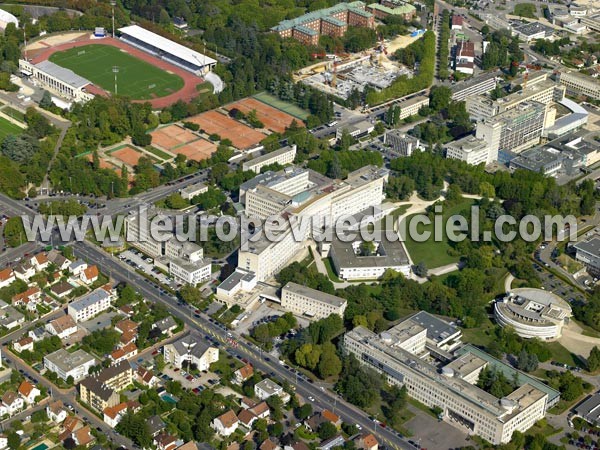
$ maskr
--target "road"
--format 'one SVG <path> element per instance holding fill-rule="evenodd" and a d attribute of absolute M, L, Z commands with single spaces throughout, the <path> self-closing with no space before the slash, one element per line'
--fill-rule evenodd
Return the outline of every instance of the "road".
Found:
<path fill-rule="evenodd" d="M 212 323 L 203 314 L 193 318 L 193 311 L 186 307 L 177 305 L 166 295 L 162 295 L 153 288 L 147 281 L 118 259 L 111 256 L 87 241 L 73 244 L 74 251 L 77 256 L 92 262 L 104 268 L 116 282 L 127 282 L 147 299 L 154 302 L 163 304 L 171 314 L 179 318 L 191 329 L 197 330 L 205 334 L 214 336 L 224 342 L 226 330 Z M 254 346 L 240 339 L 236 348 L 229 348 L 228 352 L 236 356 L 245 357 L 258 369 L 282 380 L 286 380 L 296 387 L 296 393 L 307 399 L 311 397 L 315 398 L 313 405 L 319 408 L 333 409 L 345 422 L 358 424 L 365 430 L 374 428 L 374 424 L 362 410 L 344 401 L 340 397 L 313 384 L 299 377 L 293 372 L 278 363 L 265 359 L 269 357 Z M 397 449 L 415 449 L 409 443 L 387 428 L 376 427 L 375 433 L 382 443 Z"/>

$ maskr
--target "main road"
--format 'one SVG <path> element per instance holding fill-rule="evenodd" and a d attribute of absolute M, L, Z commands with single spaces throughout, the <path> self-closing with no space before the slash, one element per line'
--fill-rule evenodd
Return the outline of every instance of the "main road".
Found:
<path fill-rule="evenodd" d="M 362 410 L 348 403 L 335 394 L 320 388 L 309 382 L 302 376 L 278 363 L 271 361 L 269 355 L 263 353 L 252 344 L 239 340 L 237 346 L 228 348 L 228 353 L 248 359 L 254 367 L 268 374 L 272 374 L 282 380 L 286 380 L 296 388 L 296 392 L 306 399 L 310 397 L 314 398 L 313 404 L 322 409 L 326 408 L 335 411 L 345 422 L 358 424 L 365 430 L 372 430 L 386 446 L 398 449 L 414 449 L 414 447 L 390 429 L 377 426 Z M 148 300 L 163 304 L 170 313 L 179 318 L 192 330 L 196 330 L 205 335 L 212 335 L 223 342 L 227 341 L 227 330 L 212 323 L 203 315 L 193 314 L 193 310 L 186 306 L 180 306 L 167 294 L 162 294 L 149 282 L 117 258 L 112 256 L 90 243 L 86 241 L 73 244 L 75 255 L 103 267 L 115 281 L 128 283 Z"/>

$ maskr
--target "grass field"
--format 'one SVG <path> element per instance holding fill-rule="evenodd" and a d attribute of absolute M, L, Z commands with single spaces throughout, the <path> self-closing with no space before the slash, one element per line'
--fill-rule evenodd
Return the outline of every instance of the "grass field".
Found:
<path fill-rule="evenodd" d="M 51 62 L 71 70 L 109 92 L 114 92 L 114 78 L 113 67 L 118 66 L 117 83 L 117 91 L 132 98 L 141 100 L 161 97 L 177 91 L 184 86 L 184 82 L 179 76 L 165 71 L 135 57 L 115 47 L 105 45 L 91 44 L 86 46 L 78 47 L 55 53 L 50 56 Z"/>
<path fill-rule="evenodd" d="M 8 135 L 19 135 L 23 132 L 22 128 L 16 125 L 1 117 L 0 118 L 0 140 L 2 140 Z"/>
<path fill-rule="evenodd" d="M 445 224 L 448 218 L 459 213 L 464 210 L 469 208 L 475 201 L 471 199 L 466 199 L 451 208 L 444 208 L 443 213 L 443 226 L 442 241 L 438 242 L 434 239 L 434 227 L 433 223 L 427 226 L 420 224 L 417 228 L 420 234 L 427 230 L 431 233 L 431 237 L 423 242 L 415 242 L 407 231 L 405 245 L 410 256 L 414 264 L 425 263 L 429 269 L 435 268 L 446 265 L 458 262 L 460 257 L 448 255 L 448 251 L 451 247 L 445 231 Z M 408 219 L 413 218 L 411 215 Z"/>
<path fill-rule="evenodd" d="M 157 157 L 163 160 L 166 160 L 174 158 L 173 157 L 167 153 L 160 150 L 154 147 L 150 146 L 149 146 L 145 148 L 145 149 Z"/>
<path fill-rule="evenodd" d="M 15 109 L 8 106 L 5 107 L 0 110 L 6 115 L 9 116 L 17 121 L 25 123 L 25 114 Z"/>
<path fill-rule="evenodd" d="M 266 92 L 262 92 L 252 96 L 256 99 L 266 104 L 282 111 L 290 115 L 302 120 L 307 120 L 309 113 L 297 106 L 293 104 L 283 101 L 272 95 Z"/>

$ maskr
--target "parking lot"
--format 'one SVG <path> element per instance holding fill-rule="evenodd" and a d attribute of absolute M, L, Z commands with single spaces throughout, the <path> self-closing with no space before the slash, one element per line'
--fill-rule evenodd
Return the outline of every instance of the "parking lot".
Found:
<path fill-rule="evenodd" d="M 154 260 L 136 249 L 129 249 L 120 253 L 118 257 L 127 264 L 141 271 L 154 278 L 160 283 L 175 289 L 179 288 L 180 284 L 176 283 L 173 279 L 154 267 Z"/>
<path fill-rule="evenodd" d="M 543 268 L 544 263 L 540 261 L 533 264 L 533 267 L 536 271 L 540 280 L 542 288 L 559 296 L 570 303 L 577 302 L 584 302 L 585 298 L 583 294 L 570 285 L 567 284 Z"/>

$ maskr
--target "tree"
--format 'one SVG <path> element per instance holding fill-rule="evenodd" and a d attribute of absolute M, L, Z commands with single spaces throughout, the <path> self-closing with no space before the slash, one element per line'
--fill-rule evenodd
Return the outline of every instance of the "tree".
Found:
<path fill-rule="evenodd" d="M 587 361 L 588 371 L 593 372 L 597 371 L 600 367 L 600 349 L 596 346 L 594 346 L 591 351 Z"/>
<path fill-rule="evenodd" d="M 44 109 L 49 109 L 53 106 L 54 106 L 50 92 L 46 90 L 44 90 L 42 98 L 40 101 L 39 106 Z"/>
<path fill-rule="evenodd" d="M 339 144 L 340 150 L 345 151 L 347 151 L 352 144 L 354 143 L 354 139 L 351 135 L 347 128 L 343 128 L 342 131 Z"/>
<path fill-rule="evenodd" d="M 365 241 L 361 242 L 359 247 L 361 256 L 372 256 L 375 252 L 375 245 L 373 241 Z"/>
<path fill-rule="evenodd" d="M 324 421 L 319 427 L 318 430 L 318 434 L 320 439 L 323 440 L 329 439 L 337 434 L 337 429 L 335 425 L 328 421 Z"/>
<path fill-rule="evenodd" d="M 417 264 L 417 265 L 413 267 L 413 271 L 417 276 L 422 277 L 427 277 L 428 273 L 428 269 L 426 264 L 423 260 Z"/>
<path fill-rule="evenodd" d="M 433 86 L 430 91 L 430 101 L 429 106 L 434 112 L 438 112 L 442 110 L 447 109 L 451 101 L 452 96 L 452 92 L 449 87 L 441 86 Z"/>
<path fill-rule="evenodd" d="M 312 405 L 309 403 L 305 403 L 305 404 L 301 406 L 295 410 L 295 415 L 298 419 L 298 420 L 302 421 L 306 419 L 312 415 L 313 411 Z"/>
<path fill-rule="evenodd" d="M 39 139 L 44 137 L 48 135 L 52 130 L 52 126 L 47 118 L 41 114 L 33 107 L 28 107 L 26 111 L 25 117 L 25 121 L 28 126 L 28 132 L 33 136 Z"/>
<path fill-rule="evenodd" d="M 20 446 L 21 441 L 20 437 L 15 431 L 8 433 L 7 438 L 8 443 L 8 447 L 12 450 L 17 450 Z"/>
<path fill-rule="evenodd" d="M 23 224 L 21 217 L 16 216 L 8 219 L 4 227 L 3 233 L 5 241 L 9 246 L 13 247 L 17 247 L 27 241 Z"/>
<path fill-rule="evenodd" d="M 332 343 L 328 342 L 322 345 L 322 351 L 320 359 L 318 366 L 318 370 L 319 376 L 323 379 L 331 377 L 335 377 L 339 375 L 342 369 L 342 364 L 340 358 L 337 356 L 335 347 Z"/>

